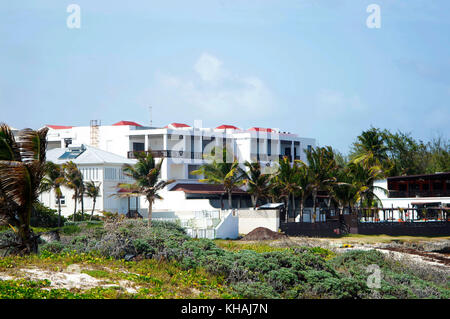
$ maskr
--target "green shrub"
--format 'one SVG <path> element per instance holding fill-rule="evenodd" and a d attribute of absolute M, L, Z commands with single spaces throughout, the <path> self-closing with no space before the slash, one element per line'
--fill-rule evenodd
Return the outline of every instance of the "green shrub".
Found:
<path fill-rule="evenodd" d="M 237 294 L 243 298 L 254 299 L 273 299 L 280 298 L 280 295 L 275 291 L 273 287 L 266 283 L 260 282 L 241 282 L 234 285 L 233 284 L 233 288 Z"/>
<path fill-rule="evenodd" d="M 91 219 L 91 213 L 86 213 L 88 212 L 83 213 L 81 212 L 77 212 L 75 215 L 75 220 L 76 222 L 89 221 L 99 221 L 101 220 L 100 217 L 94 214 Z M 67 220 L 72 221 L 73 221 L 73 214 L 67 217 Z"/>
<path fill-rule="evenodd" d="M 34 227 L 54 228 L 58 226 L 58 215 L 57 210 L 51 209 L 39 202 L 38 202 L 33 205 L 33 208 L 30 220 L 30 225 Z M 66 220 L 63 215 L 61 218 L 61 225 L 63 225 Z"/>

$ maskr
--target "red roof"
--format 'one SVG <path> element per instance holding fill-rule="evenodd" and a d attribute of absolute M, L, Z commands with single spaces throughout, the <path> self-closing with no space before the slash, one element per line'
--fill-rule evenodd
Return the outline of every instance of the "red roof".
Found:
<path fill-rule="evenodd" d="M 168 125 L 165 127 L 166 129 L 169 125 L 177 128 L 187 127 L 191 127 L 189 125 L 182 123 L 172 123 Z"/>
<path fill-rule="evenodd" d="M 235 126 L 231 125 L 222 125 L 215 128 L 218 129 L 232 129 L 239 130 L 239 128 Z"/>
<path fill-rule="evenodd" d="M 171 191 L 182 191 L 186 193 L 195 194 L 226 194 L 226 191 L 224 189 L 223 185 L 205 184 L 197 184 L 183 183 L 179 183 L 172 188 Z M 232 192 L 234 194 L 245 194 L 247 193 L 243 190 L 239 188 L 234 188 Z"/>
<path fill-rule="evenodd" d="M 275 131 L 269 128 L 268 128 L 253 127 L 248 130 L 250 131 L 266 132 L 273 132 Z"/>
<path fill-rule="evenodd" d="M 128 126 L 126 125 L 131 126 L 139 126 L 139 127 L 143 126 L 135 122 L 129 121 L 122 121 L 118 122 L 112 125 L 115 126 Z"/>
<path fill-rule="evenodd" d="M 66 126 L 52 125 L 48 125 L 47 123 L 46 127 L 48 127 L 52 129 L 69 129 L 73 127 L 74 126 Z"/>

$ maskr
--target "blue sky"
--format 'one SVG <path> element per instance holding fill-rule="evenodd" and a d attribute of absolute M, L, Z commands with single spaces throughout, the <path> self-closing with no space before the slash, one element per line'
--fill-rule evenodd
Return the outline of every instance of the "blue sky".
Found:
<path fill-rule="evenodd" d="M 74 125 L 89 125 L 90 119 L 100 119 L 104 125 L 123 120 L 131 120 L 149 124 L 149 105 L 153 106 L 153 124 L 162 126 L 172 122 L 192 123 L 200 119 L 207 128 L 230 123 L 242 128 L 256 126 L 277 128 L 307 137 L 316 137 L 320 145 L 331 145 L 345 154 L 358 134 L 371 126 L 409 132 L 416 138 L 426 141 L 437 135 L 449 136 L 450 102 L 450 2 L 446 0 L 308 0 L 286 1 L 282 0 L 128 1 L 61 0 L 31 1 L 20 0 L 0 2 L 0 121 L 18 128 L 28 127 L 37 128 L 45 124 Z M 67 6 L 73 2 L 81 7 L 81 29 L 70 29 L 66 26 Z M 381 29 L 370 29 L 366 26 L 367 6 L 373 3 L 381 7 Z"/>

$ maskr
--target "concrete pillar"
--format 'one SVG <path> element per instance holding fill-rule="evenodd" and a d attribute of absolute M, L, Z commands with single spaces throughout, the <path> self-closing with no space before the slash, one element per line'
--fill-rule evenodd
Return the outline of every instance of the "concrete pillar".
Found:
<path fill-rule="evenodd" d="M 147 134 L 146 133 L 144 137 L 144 141 L 145 147 L 144 145 L 144 150 L 147 151 L 149 150 L 149 135 Z"/>
<path fill-rule="evenodd" d="M 292 163 L 294 160 L 294 146 L 295 148 L 294 143 L 294 141 L 291 141 L 291 157 L 292 161 L 291 159 Z"/>
<path fill-rule="evenodd" d="M 163 150 L 168 150 L 168 134 L 163 134 Z"/>

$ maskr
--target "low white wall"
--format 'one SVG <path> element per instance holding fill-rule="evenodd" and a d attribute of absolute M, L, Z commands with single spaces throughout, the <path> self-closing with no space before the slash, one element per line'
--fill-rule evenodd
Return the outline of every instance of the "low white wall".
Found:
<path fill-rule="evenodd" d="M 246 234 L 259 227 L 264 227 L 276 232 L 279 230 L 280 223 L 278 210 L 254 210 L 238 210 L 239 222 L 239 234 Z"/>
<path fill-rule="evenodd" d="M 237 238 L 239 234 L 238 230 L 239 224 L 239 218 L 237 212 L 234 216 L 233 213 L 229 213 L 221 222 L 221 223 L 216 227 L 215 238 L 220 239 L 235 239 Z"/>

